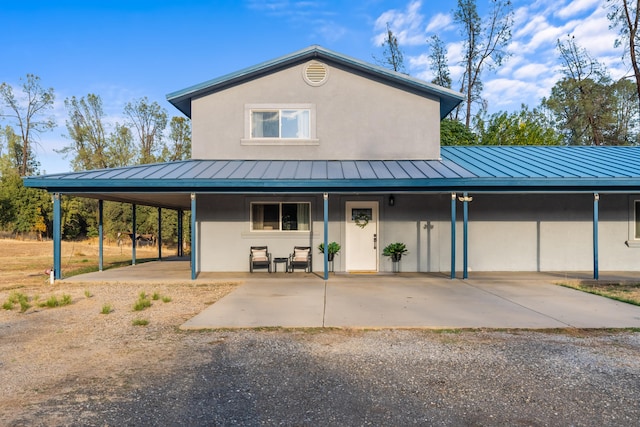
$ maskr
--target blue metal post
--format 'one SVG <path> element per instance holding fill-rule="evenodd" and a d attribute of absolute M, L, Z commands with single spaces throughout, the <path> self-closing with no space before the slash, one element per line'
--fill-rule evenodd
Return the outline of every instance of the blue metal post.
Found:
<path fill-rule="evenodd" d="M 162 208 L 158 208 L 158 233 L 156 242 L 158 246 L 158 259 L 162 261 Z"/>
<path fill-rule="evenodd" d="M 595 280 L 599 280 L 598 251 L 598 237 L 599 203 L 599 193 L 594 193 L 593 221 L 593 267 L 594 269 L 593 276 Z"/>
<path fill-rule="evenodd" d="M 132 207 L 132 238 L 131 236 L 132 242 L 132 265 L 136 265 L 136 257 L 137 229 L 136 208 L 136 204 L 133 204 Z"/>
<path fill-rule="evenodd" d="M 191 276 L 192 280 L 196 280 L 196 237 L 197 233 L 196 226 L 196 196 L 194 192 L 191 195 L 191 250 Z"/>
<path fill-rule="evenodd" d="M 177 215 L 177 241 L 178 239 L 177 256 L 182 258 L 183 254 L 183 212 L 182 210 L 178 210 Z"/>
<path fill-rule="evenodd" d="M 451 279 L 455 279 L 455 268 L 456 261 L 455 263 L 456 251 L 456 193 L 451 193 Z"/>
<path fill-rule="evenodd" d="M 99 237 L 98 235 L 99 243 L 99 271 L 103 271 L 103 236 L 104 238 L 103 231 L 103 200 L 98 200 L 98 227 Z"/>
<path fill-rule="evenodd" d="M 323 196 L 324 214 L 324 249 L 323 253 L 324 273 L 324 281 L 328 280 L 329 276 L 328 265 L 328 215 L 328 194 L 324 192 Z"/>
<path fill-rule="evenodd" d="M 468 279 L 468 204 L 473 199 L 468 196 L 468 193 L 464 192 L 462 200 L 463 202 L 463 279 Z"/>
<path fill-rule="evenodd" d="M 53 193 L 53 228 L 54 262 L 54 279 L 61 279 L 61 209 L 61 193 Z"/>

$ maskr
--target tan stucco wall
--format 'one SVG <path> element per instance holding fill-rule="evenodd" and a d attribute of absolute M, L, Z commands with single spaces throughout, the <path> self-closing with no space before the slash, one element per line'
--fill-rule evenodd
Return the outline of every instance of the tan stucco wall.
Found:
<path fill-rule="evenodd" d="M 317 87 L 307 84 L 303 78 L 303 63 L 292 67 L 192 101 L 192 157 L 196 159 L 377 159 L 438 159 L 440 154 L 439 141 L 440 130 L 439 102 L 436 98 L 430 99 L 356 75 L 328 64 L 329 77 L 326 83 Z M 311 104 L 315 106 L 316 141 L 309 145 L 248 145 L 241 143 L 245 136 L 246 104 Z"/>

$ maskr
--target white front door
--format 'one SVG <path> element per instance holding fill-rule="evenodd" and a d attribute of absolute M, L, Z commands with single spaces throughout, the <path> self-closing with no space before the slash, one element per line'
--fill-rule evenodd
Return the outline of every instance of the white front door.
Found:
<path fill-rule="evenodd" d="M 378 272 L 378 202 L 366 201 L 352 201 L 346 203 L 346 212 L 345 253 L 345 267 L 347 272 Z"/>

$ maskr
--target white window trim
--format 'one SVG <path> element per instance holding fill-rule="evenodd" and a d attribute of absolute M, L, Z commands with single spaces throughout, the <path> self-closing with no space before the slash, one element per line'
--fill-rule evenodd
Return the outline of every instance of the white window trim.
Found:
<path fill-rule="evenodd" d="M 312 226 L 312 204 L 308 201 L 298 201 L 278 200 L 276 201 L 253 201 L 249 203 L 249 231 L 252 233 L 294 233 L 298 234 L 303 233 L 310 233 Z M 282 204 L 305 204 L 309 206 L 309 230 L 281 230 L 283 229 L 257 230 L 253 230 L 253 206 L 257 204 L 268 205 L 279 205 L 279 218 L 278 223 L 280 228 L 282 225 Z"/>
<path fill-rule="evenodd" d="M 628 213 L 629 211 L 628 228 L 628 240 L 625 242 L 628 247 L 633 248 L 640 248 L 640 238 L 636 238 L 636 209 L 640 207 L 640 195 L 630 195 L 629 198 L 629 206 Z"/>
<path fill-rule="evenodd" d="M 319 140 L 316 135 L 316 110 L 314 104 L 305 103 L 303 104 L 245 104 L 244 113 L 244 138 L 241 139 L 241 145 L 255 145 L 260 146 L 271 145 L 278 146 L 276 145 L 288 146 L 295 145 L 299 146 L 304 145 L 319 145 Z M 252 138 L 251 133 L 251 118 L 253 110 L 309 110 L 309 138 L 300 139 L 296 138 Z"/>

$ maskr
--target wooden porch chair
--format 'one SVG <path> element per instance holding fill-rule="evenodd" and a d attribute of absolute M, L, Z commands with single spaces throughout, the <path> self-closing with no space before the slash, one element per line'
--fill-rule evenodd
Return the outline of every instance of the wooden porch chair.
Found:
<path fill-rule="evenodd" d="M 294 246 L 294 251 L 289 257 L 289 267 L 291 272 L 295 272 L 295 268 L 303 268 L 307 272 L 312 273 L 312 260 L 311 247 L 305 246 Z"/>
<path fill-rule="evenodd" d="M 271 257 L 271 253 L 268 252 L 268 246 L 251 246 L 250 253 L 250 272 L 253 273 L 254 269 L 259 268 L 267 268 L 269 273 L 271 273 L 271 264 L 272 266 Z"/>

